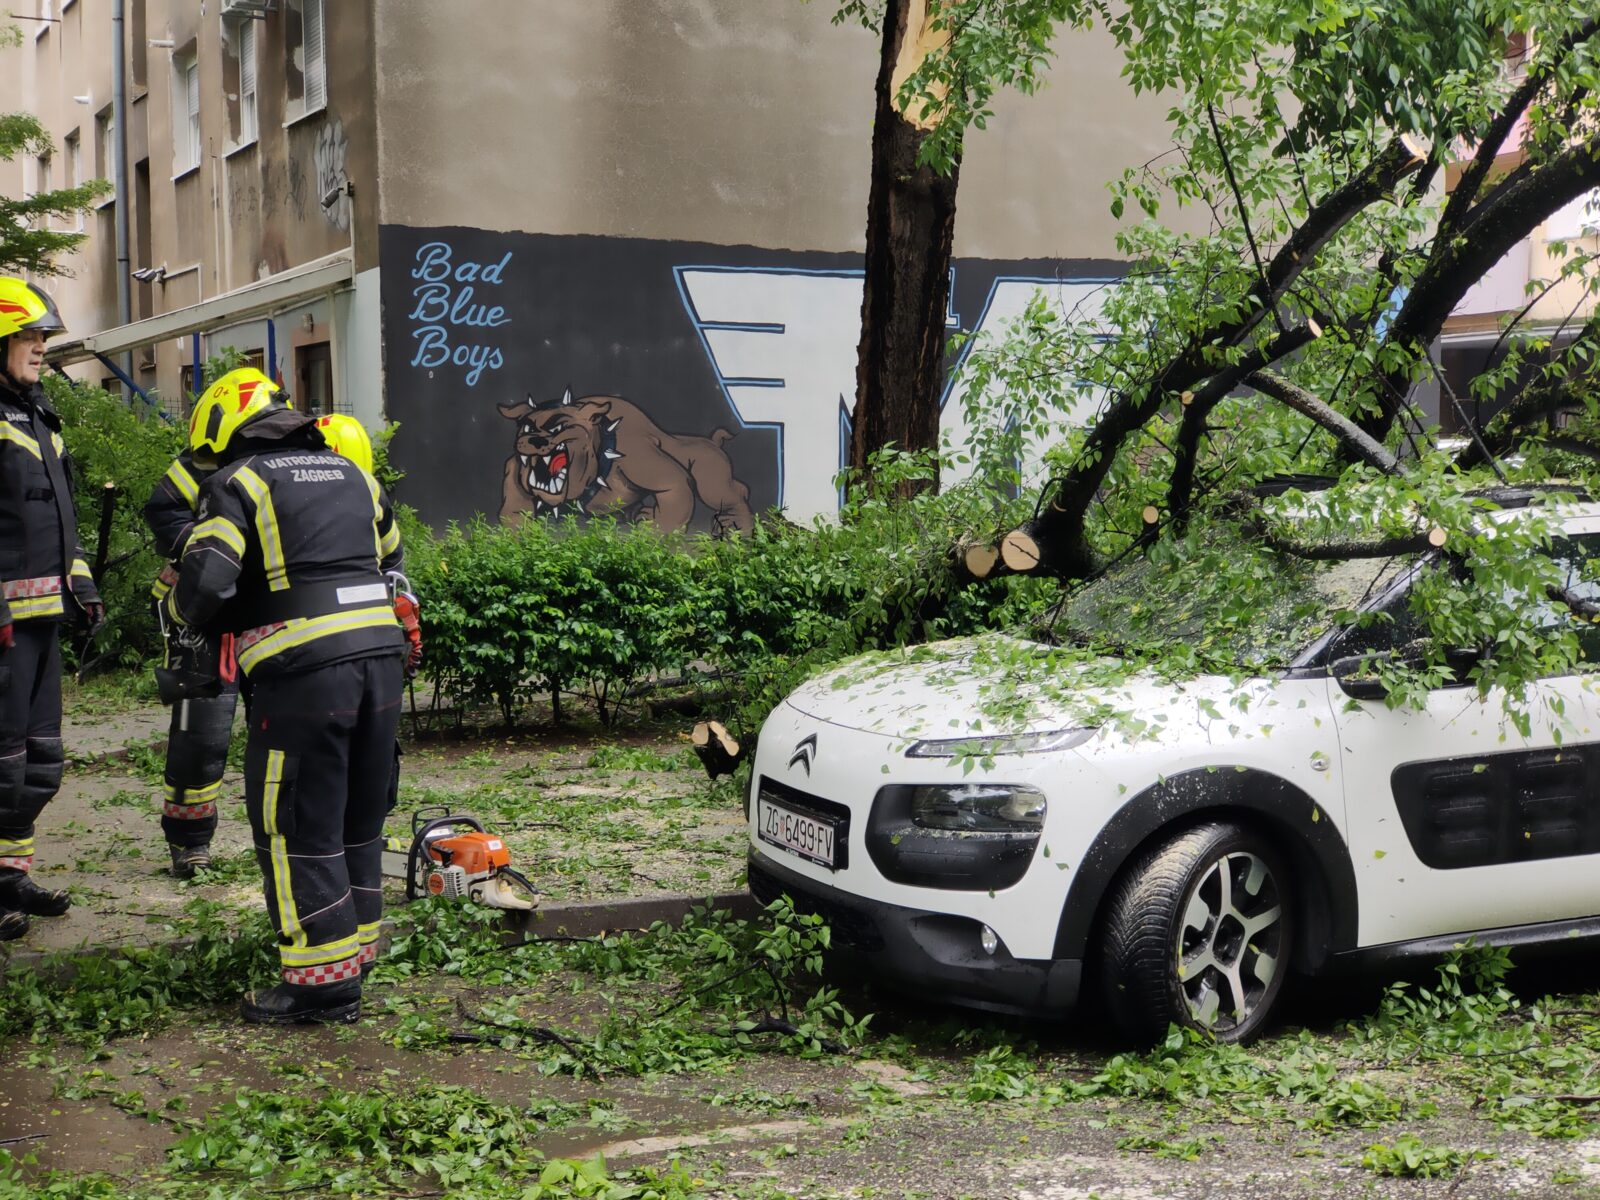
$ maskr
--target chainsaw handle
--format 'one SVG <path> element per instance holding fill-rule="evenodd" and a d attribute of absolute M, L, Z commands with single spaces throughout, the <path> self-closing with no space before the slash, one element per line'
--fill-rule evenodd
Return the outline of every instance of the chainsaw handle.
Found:
<path fill-rule="evenodd" d="M 450 814 L 442 805 L 436 810 L 447 814 L 423 820 L 424 813 L 433 809 L 421 810 L 413 816 L 414 834 L 407 858 L 406 896 L 408 903 L 421 897 L 419 868 L 430 833 L 442 826 L 460 827 L 466 826 L 479 833 L 487 833 L 483 824 L 475 817 L 464 814 Z"/>

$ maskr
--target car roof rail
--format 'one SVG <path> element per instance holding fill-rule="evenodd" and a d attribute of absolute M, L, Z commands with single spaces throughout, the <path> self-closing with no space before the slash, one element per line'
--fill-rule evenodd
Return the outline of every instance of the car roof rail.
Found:
<path fill-rule="evenodd" d="M 1333 486 L 1337 481 L 1337 477 L 1333 476 L 1303 473 L 1287 473 L 1268 477 L 1249 488 L 1250 494 L 1260 498 L 1276 497 L 1290 490 L 1306 492 L 1315 492 L 1325 490 Z"/>

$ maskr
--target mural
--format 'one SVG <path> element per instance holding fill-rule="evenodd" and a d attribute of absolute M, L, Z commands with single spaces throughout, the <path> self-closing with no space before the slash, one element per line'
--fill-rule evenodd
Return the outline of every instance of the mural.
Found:
<path fill-rule="evenodd" d="M 390 455 L 407 474 L 400 496 L 435 526 L 481 514 L 509 521 L 601 513 L 673 529 L 747 529 L 758 512 L 774 508 L 800 523 L 838 511 L 837 473 L 848 454 L 862 283 L 859 256 L 633 239 L 501 233 L 473 229 L 385 226 L 380 230 L 387 416 L 401 425 Z M 994 329 L 1018 315 L 1041 287 L 1054 305 L 1082 316 L 1096 312 L 1122 268 L 1109 261 L 997 261 L 959 258 L 953 266 L 950 331 Z M 957 447 L 967 438 L 961 395 L 946 393 L 942 434 Z M 1089 397 L 1062 419 L 1083 420 L 1097 403 Z"/>
<path fill-rule="evenodd" d="M 575 400 L 569 388 L 560 400 L 536 405 L 531 398 L 517 405 L 498 406 L 503 416 L 517 423 L 513 454 L 506 460 L 500 520 L 518 520 L 529 513 L 614 515 L 630 521 L 648 520 L 668 531 L 688 527 L 698 499 L 710 512 L 713 532 L 748 531 L 754 526 L 748 487 L 734 478 L 732 465 L 721 445 L 732 435 L 719 428 L 706 437 L 668 434 L 632 403 L 615 396 L 586 396 Z"/>

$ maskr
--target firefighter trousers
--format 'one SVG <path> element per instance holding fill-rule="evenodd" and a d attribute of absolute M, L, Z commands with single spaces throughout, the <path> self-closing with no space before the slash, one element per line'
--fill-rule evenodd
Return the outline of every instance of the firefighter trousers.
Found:
<path fill-rule="evenodd" d="M 34 824 L 42 810 L 59 789 L 63 775 L 60 624 L 52 620 L 28 620 L 13 624 L 14 644 L 10 650 L 0 650 L 0 874 L 30 871 L 34 854 Z"/>
<path fill-rule="evenodd" d="M 264 879 L 267 910 L 278 932 L 283 980 L 298 986 L 330 984 L 359 977 L 361 964 L 374 958 L 382 907 L 381 878 L 382 829 L 388 806 L 402 696 L 402 656 L 389 654 L 339 662 L 303 672 L 252 678 L 245 766 L 247 810 Z"/>
<path fill-rule="evenodd" d="M 218 696 L 183 699 L 172 705 L 164 778 L 164 800 L 161 823 L 166 840 L 173 845 L 188 847 L 209 845 L 218 821 L 217 803 L 223 778 L 239 691 L 237 684 L 224 684 Z"/>

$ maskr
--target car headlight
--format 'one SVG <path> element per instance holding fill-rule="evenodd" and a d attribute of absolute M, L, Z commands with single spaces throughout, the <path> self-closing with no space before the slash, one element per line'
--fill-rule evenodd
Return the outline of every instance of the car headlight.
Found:
<path fill-rule="evenodd" d="M 1036 833 L 1042 830 L 1048 802 L 1042 793 L 1030 787 L 985 784 L 920 785 L 911 789 L 910 810 L 913 823 L 924 829 L 971 833 Z"/>
<path fill-rule="evenodd" d="M 905 751 L 907 757 L 920 758 L 988 757 L 1049 752 L 1070 749 L 1085 742 L 1098 731 L 1094 728 L 1070 728 L 1034 733 L 991 735 L 974 735 L 960 738 L 919 740 Z"/>

